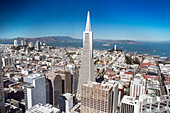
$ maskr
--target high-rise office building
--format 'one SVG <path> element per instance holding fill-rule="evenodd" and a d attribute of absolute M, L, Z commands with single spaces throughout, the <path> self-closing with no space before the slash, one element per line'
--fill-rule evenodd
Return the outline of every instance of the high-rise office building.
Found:
<path fill-rule="evenodd" d="M 19 45 L 18 44 L 17 40 L 14 40 L 14 45 L 15 47 Z"/>
<path fill-rule="evenodd" d="M 40 51 L 40 42 L 38 40 L 36 43 L 37 51 Z"/>
<path fill-rule="evenodd" d="M 1 54 L 0 56 L 0 113 L 5 113 L 5 109 L 4 98 L 4 94 L 3 81 L 2 69 L 1 62 Z"/>
<path fill-rule="evenodd" d="M 62 94 L 67 93 L 71 93 L 71 85 L 72 87 L 71 80 L 71 76 L 70 72 L 65 71 L 61 70 L 63 71 L 52 72 L 48 71 L 50 72 L 46 72 L 46 75 L 45 73 L 47 80 L 48 84 L 47 89 L 47 102 L 48 102 L 53 105 L 56 106 L 58 105 L 58 97 Z"/>
<path fill-rule="evenodd" d="M 71 82 L 72 86 L 72 93 L 73 93 L 77 92 L 78 80 L 78 69 L 76 65 L 72 64 L 67 64 L 66 66 L 66 70 L 70 72 L 71 74 L 71 80 L 72 84 Z"/>
<path fill-rule="evenodd" d="M 106 83 L 106 84 L 94 82 L 88 82 L 90 83 L 85 83 L 82 85 L 81 94 L 81 113 L 95 113 L 99 112 L 100 113 L 100 112 L 105 113 L 114 113 L 116 108 L 114 108 L 114 103 L 115 105 L 114 100 L 114 95 L 116 96 L 118 94 L 113 94 L 115 93 L 115 86 L 118 87 L 118 86 L 117 82 L 113 83 Z M 118 88 L 117 91 L 118 93 Z"/>
<path fill-rule="evenodd" d="M 86 82 L 93 81 L 95 81 L 94 65 L 93 58 L 93 32 L 91 31 L 90 18 L 90 14 L 88 11 L 86 26 L 85 32 L 84 30 L 83 35 L 83 51 L 81 57 L 81 61 L 80 74 L 78 86 L 78 92 L 76 93 L 80 94 L 81 92 L 81 85 Z"/>
<path fill-rule="evenodd" d="M 49 103 L 53 105 L 53 106 L 57 106 L 58 104 L 58 98 L 62 93 L 62 81 L 61 76 L 60 76 L 56 73 L 50 71 L 45 74 L 47 79 L 47 85 L 48 83 L 47 88 L 47 103 Z"/>
<path fill-rule="evenodd" d="M 24 87 L 25 100 L 26 104 L 26 109 L 28 109 L 34 106 L 35 105 L 40 103 L 44 105 L 46 104 L 46 79 L 44 75 L 39 73 L 34 73 L 32 74 L 31 74 L 27 76 L 24 77 L 24 84 L 25 82 Z"/>

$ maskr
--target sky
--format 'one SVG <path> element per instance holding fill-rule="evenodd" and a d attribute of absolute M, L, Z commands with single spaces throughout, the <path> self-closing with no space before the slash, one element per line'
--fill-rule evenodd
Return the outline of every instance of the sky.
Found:
<path fill-rule="evenodd" d="M 90 11 L 90 15 L 91 23 L 94 39 L 103 39 L 122 40 L 126 39 L 131 40 L 156 41 L 170 41 L 170 0 L 0 0 L 0 39 L 9 38 L 23 37 L 32 38 L 44 36 L 68 36 L 79 39 L 82 39 L 83 33 L 85 29 L 86 20 L 87 12 Z"/>

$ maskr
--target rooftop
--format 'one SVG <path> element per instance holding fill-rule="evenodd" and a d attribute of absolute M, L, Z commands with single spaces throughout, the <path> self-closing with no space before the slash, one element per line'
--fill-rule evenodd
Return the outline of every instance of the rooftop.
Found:
<path fill-rule="evenodd" d="M 38 78 L 43 75 L 39 73 L 33 73 L 31 74 L 25 77 L 27 77 L 33 79 Z"/>
<path fill-rule="evenodd" d="M 26 113 L 60 113 L 60 109 L 53 107 L 51 106 L 53 105 L 47 104 L 43 106 L 42 104 L 38 104 L 34 106 L 26 111 Z"/>

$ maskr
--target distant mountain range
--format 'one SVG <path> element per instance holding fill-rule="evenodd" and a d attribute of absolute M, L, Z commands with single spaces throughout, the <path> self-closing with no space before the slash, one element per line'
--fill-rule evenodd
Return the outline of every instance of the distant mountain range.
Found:
<path fill-rule="evenodd" d="M 43 37 L 31 38 L 19 37 L 11 39 L 7 39 L 6 41 L 9 42 L 14 42 L 12 41 L 16 40 L 20 42 L 22 40 L 27 39 L 28 42 L 34 42 L 39 41 L 47 43 L 58 42 L 79 42 L 83 40 L 81 39 L 77 39 L 67 36 L 46 36 L 48 37 Z M 94 39 L 95 42 L 111 43 L 126 44 L 139 44 L 141 43 L 131 40 L 110 40 Z M 3 41 L 2 39 L 1 41 Z"/>

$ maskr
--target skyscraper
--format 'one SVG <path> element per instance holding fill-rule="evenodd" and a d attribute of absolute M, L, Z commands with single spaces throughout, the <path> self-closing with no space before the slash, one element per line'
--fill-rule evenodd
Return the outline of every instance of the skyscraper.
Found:
<path fill-rule="evenodd" d="M 40 42 L 38 40 L 36 43 L 37 49 L 38 52 L 40 49 Z"/>
<path fill-rule="evenodd" d="M 25 95 L 26 109 L 28 109 L 34 106 L 35 105 L 40 103 L 44 105 L 46 104 L 46 79 L 44 75 L 39 73 L 33 73 L 29 75 L 24 77 L 24 88 L 25 92 L 24 93 Z"/>
<path fill-rule="evenodd" d="M 79 78 L 78 89 L 77 93 L 80 94 L 81 92 L 81 85 L 86 82 L 93 81 L 95 81 L 94 67 L 93 56 L 93 45 L 92 47 L 93 41 L 93 32 L 91 31 L 90 18 L 90 14 L 88 10 L 88 12 L 86 26 L 86 28 L 84 32 L 83 33 L 83 50 L 81 58 L 80 76 Z"/>
<path fill-rule="evenodd" d="M 0 113 L 4 113 L 5 111 L 4 98 L 3 85 L 3 77 L 2 72 L 1 59 L 1 54 L 0 56 Z"/>
<path fill-rule="evenodd" d="M 77 91 L 77 89 L 78 85 L 77 87 L 78 83 L 78 69 L 76 65 L 74 64 L 70 64 L 72 63 L 68 64 L 67 63 L 66 70 L 67 72 L 68 70 L 71 74 L 71 80 L 72 84 L 71 82 L 72 86 L 72 93 L 78 92 Z"/>
<path fill-rule="evenodd" d="M 48 85 L 47 90 L 47 102 L 53 105 L 53 106 L 57 106 L 58 104 L 58 97 L 62 94 L 67 93 L 71 93 L 71 85 L 72 87 L 71 80 L 71 73 L 66 71 L 60 70 L 62 71 L 53 72 L 47 71 L 45 75 L 46 75 Z"/>

